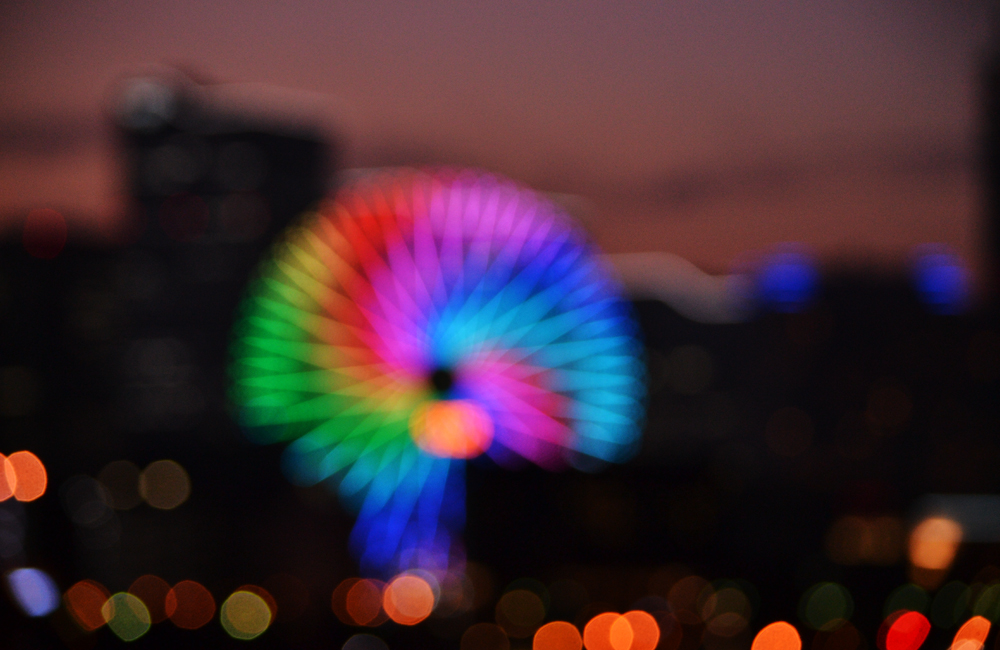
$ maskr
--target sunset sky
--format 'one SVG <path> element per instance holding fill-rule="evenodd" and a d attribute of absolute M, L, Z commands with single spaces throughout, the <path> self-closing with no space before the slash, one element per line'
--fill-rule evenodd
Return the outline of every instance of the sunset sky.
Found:
<path fill-rule="evenodd" d="M 976 184 L 979 72 L 989 38 L 989 4 L 984 0 L 778 2 L 511 1 L 431 0 L 421 2 L 304 0 L 293 4 L 263 1 L 77 2 L 7 2 L 0 14 L 0 218 L 13 227 L 34 207 L 56 207 L 80 227 L 101 230 L 113 226 L 121 191 L 105 114 L 121 78 L 175 65 L 208 82 L 226 84 L 218 95 L 315 124 L 342 140 L 348 165 L 450 163 L 475 165 L 514 177 L 540 189 L 579 196 L 579 216 L 608 251 L 664 251 L 679 254 L 710 271 L 724 271 L 744 255 L 786 241 L 805 242 L 827 260 L 855 264 L 871 259 L 900 264 L 916 243 L 944 242 L 978 265 L 979 191 Z"/>

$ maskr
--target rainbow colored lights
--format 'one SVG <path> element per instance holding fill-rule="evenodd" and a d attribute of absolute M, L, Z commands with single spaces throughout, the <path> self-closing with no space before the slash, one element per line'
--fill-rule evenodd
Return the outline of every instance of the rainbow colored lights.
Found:
<path fill-rule="evenodd" d="M 467 172 L 401 171 L 376 175 L 349 186 L 286 234 L 250 288 L 234 331 L 231 393 L 248 436 L 260 442 L 290 441 L 285 457 L 286 472 L 299 484 L 329 483 L 359 516 L 350 542 L 365 571 L 389 575 L 407 567 L 446 567 L 464 522 L 464 460 L 483 454 L 504 467 L 525 459 L 550 470 L 569 465 L 586 471 L 629 458 L 638 446 L 645 393 L 641 345 L 630 307 L 592 247 L 559 208 L 537 194 L 498 177 Z"/>

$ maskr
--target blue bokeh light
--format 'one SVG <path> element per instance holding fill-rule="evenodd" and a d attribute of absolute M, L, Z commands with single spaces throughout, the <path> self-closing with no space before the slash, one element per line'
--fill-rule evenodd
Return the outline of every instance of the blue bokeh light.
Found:
<path fill-rule="evenodd" d="M 913 270 L 913 280 L 920 299 L 928 310 L 936 314 L 956 314 L 965 311 L 968 307 L 970 295 L 970 275 L 958 255 L 935 248 L 924 250 L 917 258 Z"/>
<path fill-rule="evenodd" d="M 23 612 L 30 617 L 40 617 L 48 615 L 58 608 L 60 601 L 60 592 L 53 579 L 42 570 L 34 568 L 20 568 L 8 573 L 7 578 L 8 586 L 13 599 Z"/>
<path fill-rule="evenodd" d="M 814 299 L 819 287 L 819 275 L 813 257 L 802 251 L 781 251 L 768 256 L 759 270 L 757 279 L 758 299 L 767 307 L 781 313 L 792 313 L 804 310 Z"/>

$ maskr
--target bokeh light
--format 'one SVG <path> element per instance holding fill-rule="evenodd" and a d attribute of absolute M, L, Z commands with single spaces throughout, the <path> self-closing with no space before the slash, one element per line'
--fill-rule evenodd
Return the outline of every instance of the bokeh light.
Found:
<path fill-rule="evenodd" d="M 973 614 L 984 617 L 995 622 L 1000 620 L 1000 583 L 994 582 L 980 589 L 978 594 L 972 607 Z"/>
<path fill-rule="evenodd" d="M 350 637 L 342 646 L 342 650 L 389 650 L 389 646 L 385 641 L 378 637 L 370 634 L 357 634 Z"/>
<path fill-rule="evenodd" d="M 865 564 L 888 566 L 897 563 L 902 556 L 905 544 L 905 533 L 903 523 L 898 517 L 848 515 L 839 518 L 832 524 L 825 538 L 825 549 L 828 557 L 835 563 L 850 566 Z"/>
<path fill-rule="evenodd" d="M 107 464 L 98 474 L 97 479 L 106 490 L 111 506 L 118 510 L 128 510 L 135 507 L 141 503 L 142 499 L 138 489 L 140 470 L 134 463 L 126 460 L 118 460 Z"/>
<path fill-rule="evenodd" d="M 946 569 L 951 565 L 963 535 L 961 526 L 956 522 L 950 519 L 942 517 L 931 517 L 920 522 L 911 533 L 909 547 L 909 555 L 911 563 L 919 567 L 929 569 Z"/>
<path fill-rule="evenodd" d="M 794 626 L 784 621 L 777 621 L 766 626 L 758 632 L 752 643 L 751 650 L 801 650 L 802 644 L 801 638 Z"/>
<path fill-rule="evenodd" d="M 14 496 L 14 492 L 16 487 L 16 473 L 13 466 L 5 455 L 0 454 L 0 501 L 4 501 Z"/>
<path fill-rule="evenodd" d="M 585 625 L 583 635 L 583 643 L 587 650 L 618 650 L 612 644 L 611 634 L 613 626 L 618 620 L 622 618 L 620 614 L 613 612 L 605 612 L 595 616 Z M 622 632 L 619 629 L 619 638 Z M 628 632 L 631 634 L 630 627 Z"/>
<path fill-rule="evenodd" d="M 686 625 L 696 625 L 702 623 L 702 613 L 706 604 L 714 592 L 712 585 L 703 576 L 691 575 L 679 579 L 671 586 L 667 595 L 667 599 L 675 615 L 680 622 Z"/>
<path fill-rule="evenodd" d="M 271 622 L 275 621 L 278 614 L 278 609 L 277 602 L 273 595 L 266 589 L 257 585 L 247 584 L 240 587 L 234 591 L 245 591 L 259 596 L 267 605 L 269 609 L 271 617 Z"/>
<path fill-rule="evenodd" d="M 383 600 L 384 608 L 387 614 L 394 622 L 405 625 L 414 625 L 426 619 L 434 609 L 435 601 L 434 593 L 428 581 L 418 575 L 404 574 L 393 579 L 386 587 Z"/>
<path fill-rule="evenodd" d="M 784 250 L 772 254 L 766 257 L 758 273 L 757 284 L 759 298 L 765 305 L 778 312 L 789 313 L 802 311 L 812 302 L 818 290 L 819 274 L 812 256 L 801 250 Z"/>
<path fill-rule="evenodd" d="M 220 622 L 227 633 L 234 638 L 244 640 L 249 640 L 257 637 L 264 633 L 270 625 L 272 620 L 272 612 L 267 602 L 259 595 L 246 591 L 236 591 L 225 600 L 220 609 Z"/>
<path fill-rule="evenodd" d="M 380 616 L 383 612 L 383 592 L 385 585 L 380 581 L 369 579 L 362 579 L 353 584 L 347 592 L 345 598 L 345 606 L 347 614 L 354 625 L 377 625 L 386 620 L 384 616 L 379 620 Z"/>
<path fill-rule="evenodd" d="M 971 296 L 971 274 L 958 256 L 939 247 L 927 247 L 917 255 L 913 268 L 913 279 L 919 296 L 929 311 L 936 314 L 957 314 L 968 308 Z"/>
<path fill-rule="evenodd" d="M 962 625 L 956 633 L 951 646 L 951 650 L 982 650 L 990 630 L 991 622 L 982 616 L 975 616 Z"/>
<path fill-rule="evenodd" d="M 101 609 L 111 596 L 110 592 L 99 583 L 91 580 L 83 580 L 68 588 L 63 597 L 67 609 L 77 624 L 86 632 L 91 632 L 105 625 L 106 621 Z"/>
<path fill-rule="evenodd" d="M 171 460 L 159 460 L 148 465 L 139 476 L 138 488 L 141 496 L 148 504 L 155 508 L 169 510 L 177 507 L 184 503 L 189 497 L 191 490 L 190 480 L 187 473 L 181 465 Z"/>
<path fill-rule="evenodd" d="M 15 478 L 14 497 L 19 501 L 28 502 L 36 500 L 45 493 L 48 482 L 47 471 L 39 458 L 29 451 L 18 451 L 8 456 L 7 460 L 14 473 Z"/>
<path fill-rule="evenodd" d="M 67 222 L 61 213 L 51 209 L 37 209 L 30 211 L 24 224 L 23 235 L 23 245 L 27 253 L 33 257 L 41 259 L 52 259 L 59 255 L 65 246 L 68 234 Z"/>
<path fill-rule="evenodd" d="M 184 580 L 174 585 L 165 598 L 165 611 L 172 622 L 179 628 L 191 630 L 202 627 L 211 621 L 214 616 L 216 609 L 215 601 L 210 592 L 200 583 L 190 580 Z"/>
<path fill-rule="evenodd" d="M 931 607 L 931 620 L 934 626 L 946 629 L 952 628 L 963 618 L 969 607 L 971 598 L 971 590 L 965 583 L 958 581 L 952 581 L 940 588 L 935 595 Z"/>
<path fill-rule="evenodd" d="M 546 624 L 539 628 L 533 637 L 532 650 L 580 650 L 583 646 L 582 636 L 577 628 L 573 624 L 563 621 L 555 621 Z"/>
<path fill-rule="evenodd" d="M 353 577 L 342 580 L 334 590 L 331 597 L 331 606 L 332 610 L 340 622 L 349 625 L 358 625 L 352 614 L 347 607 L 348 595 L 354 586 L 362 581 L 360 578 Z"/>
<path fill-rule="evenodd" d="M 479 623 L 469 627 L 463 634 L 460 641 L 460 650 L 510 650 L 510 642 L 508 636 L 499 625 L 488 623 Z"/>
<path fill-rule="evenodd" d="M 655 618 L 650 614 L 643 611 L 633 610 L 622 615 L 622 620 L 628 624 L 631 636 L 631 642 L 623 650 L 654 650 L 658 645 L 660 637 L 660 628 Z M 617 621 L 612 627 L 612 645 L 616 646 L 614 639 L 615 625 L 620 625 Z"/>
<path fill-rule="evenodd" d="M 540 596 L 529 589 L 512 589 L 504 594 L 499 600 L 496 607 L 496 621 L 511 638 L 526 638 L 532 635 L 545 618 L 546 608 Z"/>
<path fill-rule="evenodd" d="M 924 589 L 914 584 L 905 584 L 893 590 L 887 598 L 883 612 L 884 617 L 894 612 L 902 610 L 918 612 L 922 614 L 926 614 L 930 605 L 930 597 Z"/>
<path fill-rule="evenodd" d="M 53 579 L 45 572 L 36 568 L 22 567 L 9 572 L 6 577 L 8 589 L 14 601 L 25 615 L 31 617 L 39 617 L 46 616 L 58 608 L 60 600 L 60 592 Z"/>
<path fill-rule="evenodd" d="M 702 617 L 706 624 L 706 630 L 713 635 L 726 638 L 734 637 L 746 628 L 752 615 L 752 606 L 749 599 L 743 590 L 735 586 L 724 586 L 712 594 L 706 601 L 702 609 Z"/>
<path fill-rule="evenodd" d="M 805 592 L 800 602 L 799 611 L 800 619 L 815 630 L 827 630 L 834 629 L 850 618 L 853 612 L 853 600 L 846 588 L 836 583 L 827 582 L 816 584 Z"/>
<path fill-rule="evenodd" d="M 926 617 L 919 612 L 901 610 L 886 621 L 892 620 L 886 633 L 883 650 L 918 650 L 930 632 L 931 626 Z"/>
<path fill-rule="evenodd" d="M 124 641 L 133 641 L 144 635 L 150 628 L 151 622 L 148 610 L 142 601 L 134 595 L 123 592 L 119 592 L 110 597 L 104 604 L 101 611 L 108 626 L 114 634 Z"/>
<path fill-rule="evenodd" d="M 635 639 L 634 631 L 629 621 L 623 616 L 619 616 L 612 624 L 609 632 L 608 639 L 613 650 L 630 650 Z"/>
<path fill-rule="evenodd" d="M 480 455 L 488 449 L 493 439 L 493 424 L 486 412 L 474 403 L 466 400 L 440 400 L 426 402 L 415 409 L 411 416 L 409 426 L 410 434 L 417 446 L 432 455 L 444 458 L 472 458 Z"/>
<path fill-rule="evenodd" d="M 150 617 L 151 623 L 156 624 L 168 619 L 166 608 L 166 598 L 171 589 L 169 583 L 155 575 L 147 574 L 136 579 L 128 589 L 129 593 L 140 599 L 146 606 Z"/>

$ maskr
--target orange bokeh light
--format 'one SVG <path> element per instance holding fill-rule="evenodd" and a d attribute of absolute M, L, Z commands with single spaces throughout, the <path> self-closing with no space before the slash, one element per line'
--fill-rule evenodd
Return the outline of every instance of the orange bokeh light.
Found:
<path fill-rule="evenodd" d="M 991 624 L 989 620 L 981 616 L 975 616 L 967 621 L 957 632 L 955 636 L 950 650 L 980 650 L 983 646 L 990 630 Z"/>
<path fill-rule="evenodd" d="M 490 446 L 494 434 L 492 421 L 485 411 L 471 402 L 463 400 L 441 400 L 425 403 L 416 409 L 410 419 L 410 435 L 419 447 L 432 455 L 449 458 L 472 458 L 480 455 Z"/>
<path fill-rule="evenodd" d="M 7 457 L 0 454 L 0 502 L 7 500 L 14 495 L 16 484 L 16 474 L 13 467 Z"/>
<path fill-rule="evenodd" d="M 334 589 L 331 599 L 331 607 L 333 612 L 342 623 L 349 625 L 355 625 L 357 624 L 347 609 L 347 596 L 350 591 L 357 583 L 361 582 L 361 578 L 352 577 L 344 580 Z"/>
<path fill-rule="evenodd" d="M 547 624 L 538 629 L 533 638 L 532 650 L 581 650 L 583 646 L 583 641 L 579 630 L 570 623 L 562 621 L 555 621 Z"/>
<path fill-rule="evenodd" d="M 913 611 L 902 613 L 897 612 L 889 618 L 895 617 L 886 633 L 884 646 L 885 650 L 917 650 L 923 643 L 931 629 L 931 625 L 925 616 L 919 612 Z"/>
<path fill-rule="evenodd" d="M 215 614 L 216 606 L 214 599 L 211 594 L 204 586 L 197 582 L 189 580 L 178 582 L 165 596 L 165 612 L 170 619 L 177 627 L 190 630 L 198 629 L 211 621 Z"/>
<path fill-rule="evenodd" d="M 953 520 L 941 517 L 932 517 L 922 521 L 912 532 L 909 541 L 909 556 L 912 564 L 923 569 L 942 570 L 950 567 L 963 536 L 961 526 Z"/>
<path fill-rule="evenodd" d="M 353 584 L 346 594 L 345 599 L 345 607 L 351 621 L 356 625 L 372 626 L 380 624 L 386 620 L 384 616 L 379 620 L 382 613 L 383 590 L 384 586 L 380 581 L 369 579 L 362 579 Z"/>
<path fill-rule="evenodd" d="M 8 456 L 4 464 L 7 486 L 11 487 L 11 479 L 13 475 L 13 495 L 19 501 L 28 502 L 36 500 L 44 494 L 47 487 L 47 473 L 43 464 L 34 454 L 28 451 L 19 451 Z"/>
<path fill-rule="evenodd" d="M 619 650 L 612 645 L 611 638 L 612 626 L 621 618 L 620 614 L 612 612 L 605 612 L 594 617 L 585 625 L 583 636 L 583 643 L 587 650 Z"/>
<path fill-rule="evenodd" d="M 627 620 L 633 633 L 633 639 L 628 650 L 653 650 L 657 647 L 660 637 L 660 630 L 655 618 L 647 612 L 637 610 L 624 613 L 623 618 Z"/>
<path fill-rule="evenodd" d="M 793 625 L 783 621 L 778 621 L 765 626 L 756 636 L 752 644 L 751 650 L 801 650 L 802 644 L 801 638 Z"/>
<path fill-rule="evenodd" d="M 629 650 L 632 646 L 635 636 L 629 620 L 623 616 L 619 616 L 612 624 L 609 633 L 609 638 L 610 644 L 614 650 Z"/>
<path fill-rule="evenodd" d="M 164 580 L 154 575 L 145 575 L 136 579 L 127 591 L 141 600 L 148 610 L 151 624 L 160 623 L 168 618 L 166 607 L 166 598 L 171 589 L 169 584 Z"/>
<path fill-rule="evenodd" d="M 404 574 L 393 579 L 385 590 L 383 601 L 384 608 L 389 617 L 397 623 L 405 625 L 414 625 L 426 619 L 433 611 L 435 600 L 433 591 L 427 581 L 416 575 Z"/>
<path fill-rule="evenodd" d="M 63 597 L 67 609 L 77 624 L 85 631 L 91 632 L 103 626 L 106 622 L 102 612 L 102 607 L 110 597 L 110 592 L 99 583 L 91 580 L 83 580 L 71 586 L 65 593 Z"/>

